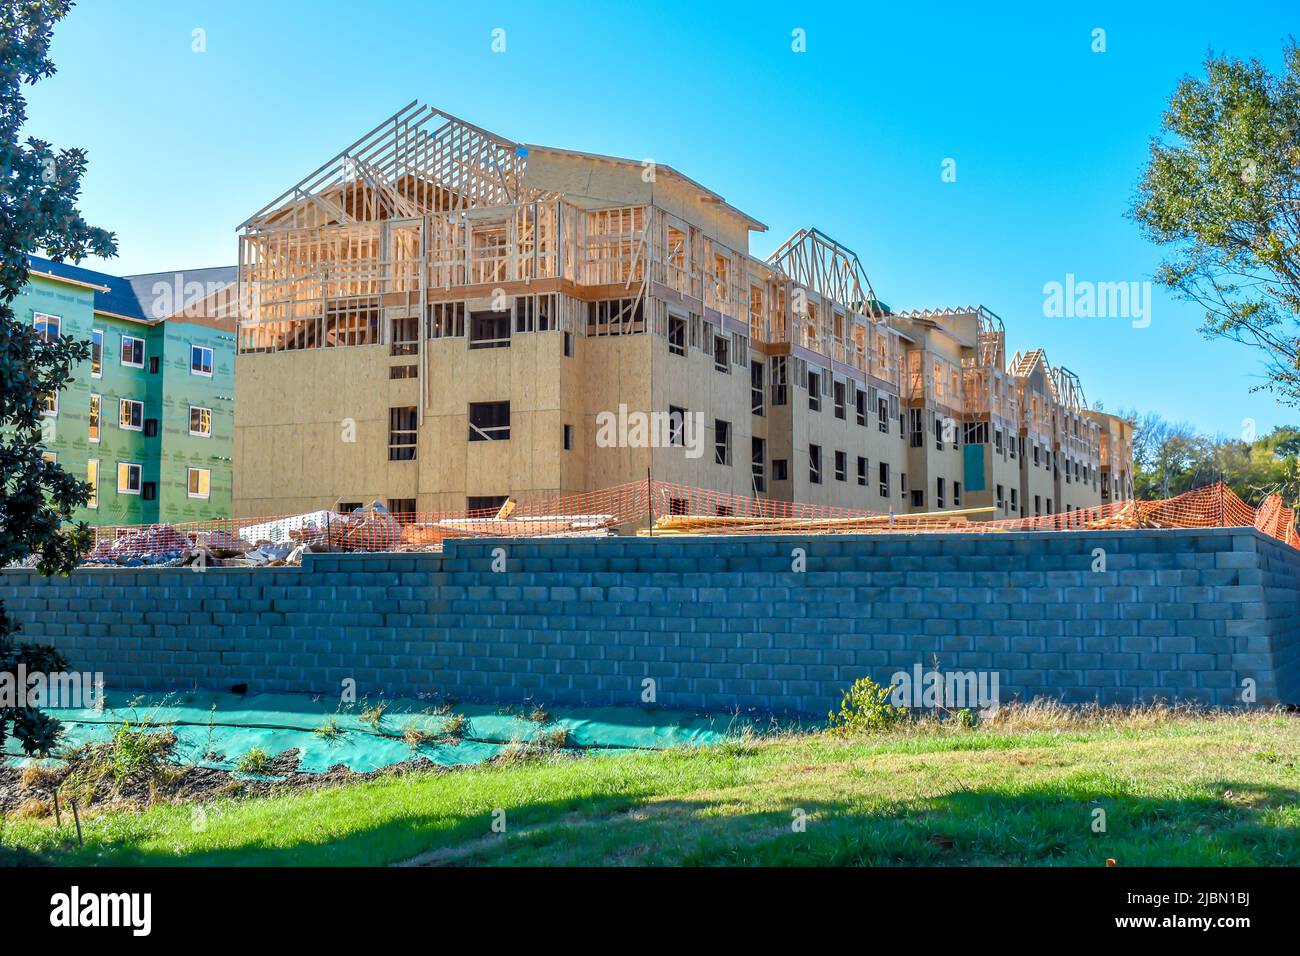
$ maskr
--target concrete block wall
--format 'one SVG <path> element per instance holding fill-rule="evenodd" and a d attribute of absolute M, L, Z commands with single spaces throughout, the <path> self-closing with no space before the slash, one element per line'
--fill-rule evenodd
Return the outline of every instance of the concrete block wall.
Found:
<path fill-rule="evenodd" d="M 79 570 L 67 578 L 44 579 L 29 571 L 3 571 L 0 595 L 27 637 L 63 648 L 78 670 L 103 670 L 110 688 L 214 688 L 338 693 L 343 679 L 354 679 L 359 694 L 447 694 L 463 699 L 640 705 L 644 679 L 653 679 L 660 706 L 707 709 L 754 708 L 824 715 L 851 682 L 864 674 L 883 682 L 918 663 L 948 671 L 998 672 L 1001 700 L 1047 696 L 1073 701 L 1129 702 L 1160 697 L 1229 705 L 1239 700 L 1243 679 L 1255 680 L 1258 702 L 1300 703 L 1300 553 L 1250 529 L 928 535 L 451 541 L 444 554 L 308 555 L 301 569 Z M 498 547 L 504 551 L 505 571 L 493 570 Z M 803 571 L 792 570 L 798 548 L 805 554 Z"/>

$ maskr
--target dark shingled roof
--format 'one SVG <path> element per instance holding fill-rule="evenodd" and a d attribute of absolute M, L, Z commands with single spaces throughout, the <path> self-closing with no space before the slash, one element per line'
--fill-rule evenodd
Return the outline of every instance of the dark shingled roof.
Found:
<path fill-rule="evenodd" d="M 179 310 L 183 302 L 173 303 L 172 307 L 159 310 L 162 314 L 155 314 L 154 305 L 156 298 L 154 288 L 157 283 L 165 283 L 185 299 L 192 298 L 184 288 L 194 282 L 201 283 L 205 293 L 210 287 L 228 285 L 238 280 L 237 265 L 189 270 L 173 270 L 165 272 L 119 277 L 65 263 L 59 263 L 29 254 L 29 268 L 33 271 L 86 283 L 107 287 L 109 292 L 94 291 L 94 306 L 96 310 L 145 321 L 155 321 Z"/>

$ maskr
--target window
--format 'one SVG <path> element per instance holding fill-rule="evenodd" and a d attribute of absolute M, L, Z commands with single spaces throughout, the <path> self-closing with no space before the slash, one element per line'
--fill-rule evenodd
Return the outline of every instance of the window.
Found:
<path fill-rule="evenodd" d="M 210 470 L 192 467 L 187 469 L 187 494 L 188 498 L 208 499 L 210 495 Z"/>
<path fill-rule="evenodd" d="M 714 337 L 714 370 L 726 373 L 730 373 L 729 344 L 729 338 L 720 335 Z"/>
<path fill-rule="evenodd" d="M 809 372 L 807 377 L 808 391 L 808 406 L 810 411 L 820 411 L 821 407 L 821 396 L 820 373 Z"/>
<path fill-rule="evenodd" d="M 96 394 L 91 394 L 89 404 L 89 417 L 88 438 L 89 442 L 96 443 L 100 442 L 101 416 L 101 396 Z"/>
<path fill-rule="evenodd" d="M 143 425 L 143 429 L 145 437 L 156 437 L 158 434 L 158 429 L 159 423 L 157 418 L 145 418 Z"/>
<path fill-rule="evenodd" d="M 920 408 L 908 409 L 909 427 L 909 446 L 915 448 L 923 447 L 924 419 L 924 410 Z"/>
<path fill-rule="evenodd" d="M 144 407 L 142 402 L 128 399 L 119 399 L 119 428 L 127 430 L 134 430 L 139 431 L 143 429 L 143 417 Z"/>
<path fill-rule="evenodd" d="M 889 429 L 889 405 L 887 399 L 881 397 L 878 401 L 877 413 L 878 411 L 878 426 L 881 433 L 888 433 Z"/>
<path fill-rule="evenodd" d="M 339 513 L 348 514 L 362 509 L 363 505 L 359 502 L 340 502 L 336 509 Z"/>
<path fill-rule="evenodd" d="M 572 332 L 568 331 L 563 331 L 563 353 L 564 357 L 574 357 L 574 337 Z"/>
<path fill-rule="evenodd" d="M 91 374 L 93 378 L 102 378 L 104 332 L 99 329 L 92 329 L 91 354 Z"/>
<path fill-rule="evenodd" d="M 750 362 L 751 382 L 751 410 L 753 415 L 761 417 L 765 415 L 764 366 L 761 361 Z"/>
<path fill-rule="evenodd" d="M 59 396 L 57 391 L 42 393 L 41 398 L 42 405 L 41 414 L 46 417 L 57 417 L 59 408 Z"/>
<path fill-rule="evenodd" d="M 418 377 L 418 365 L 414 364 L 398 365 L 390 366 L 389 371 L 389 376 L 390 380 L 414 379 Z"/>
<path fill-rule="evenodd" d="M 498 512 L 508 499 L 508 495 L 498 496 L 467 496 L 467 511 L 485 511 Z"/>
<path fill-rule="evenodd" d="M 670 315 L 668 321 L 668 342 L 670 355 L 686 356 L 686 321 L 682 318 Z"/>
<path fill-rule="evenodd" d="M 937 415 L 934 418 L 934 434 L 936 450 L 944 450 L 944 423 L 945 419 Z"/>
<path fill-rule="evenodd" d="M 1046 512 L 1049 516 L 1054 513 L 1053 508 L 1053 502 L 1051 498 L 1046 498 Z"/>
<path fill-rule="evenodd" d="M 157 486 L 155 481 L 143 481 L 141 488 L 142 500 L 151 501 L 156 499 Z"/>
<path fill-rule="evenodd" d="M 924 507 L 924 489 L 915 489 L 910 492 L 911 507 Z"/>
<path fill-rule="evenodd" d="M 551 315 L 555 312 L 552 303 L 553 297 L 549 295 L 530 296 L 532 295 L 520 296 L 514 300 L 515 318 L 515 329 L 516 333 L 541 332 L 552 330 Z"/>
<path fill-rule="evenodd" d="M 953 505 L 955 507 L 960 507 L 961 503 L 961 483 L 955 480 L 952 485 Z"/>
<path fill-rule="evenodd" d="M 469 404 L 469 433 L 468 437 L 470 441 L 487 441 L 508 440 L 510 436 L 510 402 L 495 402 L 473 403 Z"/>
<path fill-rule="evenodd" d="M 788 459 L 772 459 L 772 476 L 774 481 L 788 481 Z"/>
<path fill-rule="evenodd" d="M 415 460 L 417 444 L 417 411 L 413 405 L 403 407 L 390 407 L 389 414 L 388 461 L 406 461 Z"/>
<path fill-rule="evenodd" d="M 119 462 L 117 466 L 117 493 L 122 494 L 141 494 L 141 480 L 142 470 L 140 464 Z"/>
<path fill-rule="evenodd" d="M 730 423 L 722 420 L 715 420 L 715 460 L 718 465 L 732 465 L 731 436 Z"/>
<path fill-rule="evenodd" d="M 413 316 L 401 318 L 390 319 L 390 356 L 409 356 L 418 354 L 418 332 L 419 321 L 418 317 Z"/>
<path fill-rule="evenodd" d="M 1000 510 L 1006 510 L 1004 486 L 999 483 L 996 487 L 995 500 L 996 508 Z"/>
<path fill-rule="evenodd" d="M 592 336 L 607 335 L 636 334 L 644 331 L 644 306 L 642 300 L 635 298 L 622 298 L 587 302 L 587 334 Z M 691 345 L 697 345 L 693 334 Z"/>
<path fill-rule="evenodd" d="M 1040 463 L 1040 449 L 1038 443 L 1033 443 L 1032 447 L 1033 455 L 1033 462 L 1034 466 L 1038 466 Z"/>
<path fill-rule="evenodd" d="M 747 337 L 739 333 L 732 332 L 731 335 L 731 355 L 733 363 L 740 368 L 745 368 L 749 361 L 749 343 Z"/>
<path fill-rule="evenodd" d="M 510 317 L 508 312 L 487 311 L 470 313 L 470 326 L 469 349 L 479 349 L 510 347 Z"/>
<path fill-rule="evenodd" d="M 945 479 L 942 477 L 937 477 L 936 482 L 936 509 L 942 509 L 945 507 Z"/>
<path fill-rule="evenodd" d="M 908 492 L 908 477 L 906 472 L 900 472 L 900 495 L 906 496 Z"/>
<path fill-rule="evenodd" d="M 994 449 L 997 454 L 1003 455 L 1003 433 L 1001 429 L 996 429 L 994 432 Z"/>
<path fill-rule="evenodd" d="M 386 502 L 389 513 L 402 523 L 409 523 L 417 513 L 417 504 L 416 499 L 390 499 Z"/>
<path fill-rule="evenodd" d="M 1010 510 L 1014 512 L 1018 511 L 1018 493 L 1017 489 L 1013 488 L 1010 491 Z"/>
<path fill-rule="evenodd" d="M 868 458 L 861 456 L 857 456 L 857 484 L 865 487 L 868 483 Z"/>
<path fill-rule="evenodd" d="M 855 399 L 856 421 L 859 426 L 867 426 L 867 393 L 864 391 L 855 387 Z"/>
<path fill-rule="evenodd" d="M 785 406 L 788 401 L 788 356 L 772 356 L 771 361 L 771 393 L 773 406 Z"/>
<path fill-rule="evenodd" d="M 880 462 L 878 466 L 878 490 L 881 497 L 888 498 L 890 495 L 890 471 L 888 462 Z"/>
<path fill-rule="evenodd" d="M 835 455 L 835 479 L 842 482 L 847 480 L 847 454 L 843 451 L 836 450 Z"/>
<path fill-rule="evenodd" d="M 123 335 L 121 339 L 120 361 L 123 366 L 139 368 L 144 368 L 144 339 Z"/>
<path fill-rule="evenodd" d="M 465 328 L 465 302 L 441 302 L 428 304 L 428 334 L 430 338 L 463 337 Z"/>
<path fill-rule="evenodd" d="M 191 344 L 190 359 L 190 373 L 209 377 L 213 376 L 213 352 L 211 348 Z"/>
<path fill-rule="evenodd" d="M 841 420 L 846 420 L 846 383 L 841 381 L 835 381 L 833 384 L 834 417 Z"/>
<path fill-rule="evenodd" d="M 669 445 L 685 446 L 685 433 L 686 409 L 669 405 Z"/>
<path fill-rule="evenodd" d="M 1041 511 L 1041 495 L 1034 495 L 1034 512 L 1035 516 L 1040 516 L 1042 512 Z"/>
<path fill-rule="evenodd" d="M 157 374 L 160 370 L 160 357 L 155 355 L 149 357 L 149 370 L 150 374 Z"/>
<path fill-rule="evenodd" d="M 99 460 L 93 458 L 87 460 L 87 474 L 86 481 L 90 486 L 90 490 L 85 507 L 89 509 L 98 509 Z"/>
<path fill-rule="evenodd" d="M 58 457 L 58 452 L 44 451 L 41 454 L 41 461 L 57 465 Z"/>
<path fill-rule="evenodd" d="M 212 413 L 211 409 L 201 407 L 189 406 L 189 435 L 200 437 L 212 437 Z"/>
<path fill-rule="evenodd" d="M 755 493 L 765 493 L 765 463 L 766 455 L 765 440 L 758 437 L 751 437 L 751 469 L 753 489 Z"/>
<path fill-rule="evenodd" d="M 60 337 L 61 317 L 38 312 L 34 316 L 34 328 L 41 340 L 47 343 L 57 342 Z"/>
<path fill-rule="evenodd" d="M 563 450 L 570 451 L 573 447 L 573 427 L 570 423 L 563 426 Z"/>
<path fill-rule="evenodd" d="M 810 465 L 809 478 L 812 484 L 820 484 L 822 481 L 821 475 L 822 469 L 822 462 L 821 447 L 817 445 L 809 445 L 809 457 Z"/>

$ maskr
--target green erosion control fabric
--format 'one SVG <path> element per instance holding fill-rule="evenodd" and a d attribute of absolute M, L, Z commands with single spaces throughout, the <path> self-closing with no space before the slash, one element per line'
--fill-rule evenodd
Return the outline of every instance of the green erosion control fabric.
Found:
<path fill-rule="evenodd" d="M 289 750 L 299 750 L 301 772 L 322 772 L 341 764 L 356 772 L 371 771 L 421 757 L 446 766 L 472 765 L 488 760 L 512 743 L 534 741 L 564 729 L 568 747 L 605 750 L 652 749 L 716 744 L 742 731 L 749 723 L 744 717 L 617 707 L 548 709 L 545 723 L 530 719 L 528 707 L 461 704 L 442 714 L 428 701 L 383 698 L 384 710 L 377 721 L 362 720 L 362 713 L 382 702 L 376 697 L 347 706 L 334 699 L 297 694 L 237 695 L 195 691 L 137 695 L 106 693 L 104 709 L 47 709 L 63 723 L 62 748 L 107 741 L 122 726 L 171 729 L 178 736 L 173 758 L 179 764 L 233 770 L 241 757 L 257 747 L 272 757 Z M 413 727 L 432 738 L 454 731 L 457 742 L 433 740 L 413 745 L 403 738 Z M 25 763 L 12 738 L 6 746 L 7 763 Z M 457 729 L 454 714 L 465 720 Z"/>

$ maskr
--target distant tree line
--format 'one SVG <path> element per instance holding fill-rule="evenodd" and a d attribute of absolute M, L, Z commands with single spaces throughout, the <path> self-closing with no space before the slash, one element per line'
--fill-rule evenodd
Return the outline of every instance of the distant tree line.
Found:
<path fill-rule="evenodd" d="M 1222 480 L 1247 503 L 1257 507 L 1269 494 L 1279 494 L 1290 508 L 1300 506 L 1300 427 L 1278 426 L 1265 435 L 1237 439 L 1199 434 L 1191 424 L 1170 422 L 1155 413 L 1120 412 L 1135 423 L 1134 444 L 1134 487 L 1138 498 L 1160 498 L 1169 497 Z"/>

